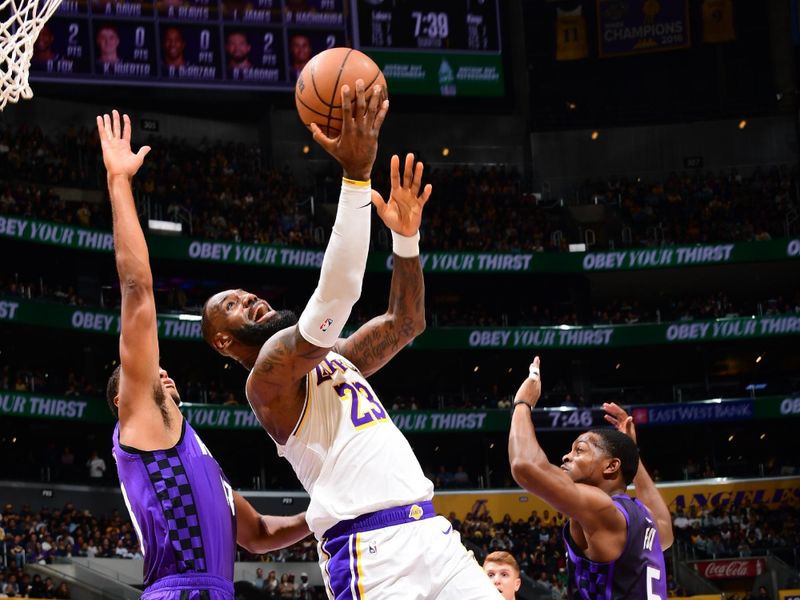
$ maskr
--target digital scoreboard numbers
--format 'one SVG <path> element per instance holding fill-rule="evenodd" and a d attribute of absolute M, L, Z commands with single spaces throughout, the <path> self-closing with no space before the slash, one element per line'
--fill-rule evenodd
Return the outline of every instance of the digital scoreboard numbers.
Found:
<path fill-rule="evenodd" d="M 497 0 L 358 0 L 358 26 L 360 45 L 365 48 L 414 50 L 448 50 L 482 52 L 500 52 L 498 9 Z"/>
<path fill-rule="evenodd" d="M 161 21 L 160 25 L 161 61 L 161 75 L 171 80 L 178 81 L 213 81 L 222 77 L 220 50 L 219 29 L 208 25 L 192 25 L 181 23 L 169 23 Z"/>
<path fill-rule="evenodd" d="M 91 72 L 90 59 L 89 33 L 86 21 L 78 19 L 67 19 L 54 17 L 44 25 L 34 45 L 34 49 L 31 61 L 31 71 L 50 77 L 56 76 L 67 76 L 75 74 L 87 74 Z"/>
<path fill-rule="evenodd" d="M 502 46 L 500 33 L 499 0 L 353 0 L 357 44 L 380 66 L 394 93 L 436 96 L 502 96 L 505 92 L 503 73 Z"/>
<path fill-rule="evenodd" d="M 151 21 L 120 21 L 96 22 L 94 28 L 94 73 L 105 79 L 146 79 L 156 75 L 156 49 L 155 24 Z"/>

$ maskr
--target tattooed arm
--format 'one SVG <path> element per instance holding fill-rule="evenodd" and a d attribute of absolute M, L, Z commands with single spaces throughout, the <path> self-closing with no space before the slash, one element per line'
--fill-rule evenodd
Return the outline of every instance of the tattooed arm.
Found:
<path fill-rule="evenodd" d="M 392 188 L 389 203 L 384 202 L 377 192 L 373 192 L 373 202 L 381 219 L 392 231 L 395 242 L 394 264 L 387 312 L 367 322 L 348 338 L 339 340 L 333 349 L 352 361 L 366 377 L 378 370 L 425 329 L 424 282 L 417 244 L 417 238 L 423 208 L 430 196 L 432 189 L 430 183 L 420 192 L 423 169 L 422 163 L 414 164 L 414 154 L 408 154 L 405 161 L 404 180 L 401 186 L 399 170 L 399 156 L 393 156 L 391 162 Z"/>

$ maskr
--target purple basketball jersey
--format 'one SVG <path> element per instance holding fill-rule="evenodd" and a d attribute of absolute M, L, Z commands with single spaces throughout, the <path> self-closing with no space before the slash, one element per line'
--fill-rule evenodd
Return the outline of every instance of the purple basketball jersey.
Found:
<path fill-rule="evenodd" d="M 605 563 L 592 561 L 584 557 L 570 536 L 568 521 L 564 526 L 563 535 L 568 553 L 568 599 L 573 600 L 666 600 L 667 594 L 665 563 L 656 524 L 649 511 L 638 499 L 633 499 L 625 495 L 616 495 L 611 498 L 625 517 L 627 525 L 627 539 L 622 553 L 618 559 Z"/>
<path fill-rule="evenodd" d="M 192 573 L 216 576 L 232 582 L 236 545 L 236 526 L 232 490 L 217 462 L 184 418 L 180 439 L 174 447 L 165 450 L 143 451 L 119 444 L 119 423 L 113 433 L 113 451 L 123 496 L 139 538 L 144 556 L 144 585 L 149 586 L 161 578 L 172 575 L 190 577 Z"/>

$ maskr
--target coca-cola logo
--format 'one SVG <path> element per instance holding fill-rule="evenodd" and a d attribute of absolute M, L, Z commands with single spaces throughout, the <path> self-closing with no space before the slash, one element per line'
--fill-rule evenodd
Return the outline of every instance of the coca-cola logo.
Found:
<path fill-rule="evenodd" d="M 726 560 L 724 561 L 712 561 L 696 563 L 695 567 L 702 576 L 709 579 L 720 579 L 750 577 L 762 574 L 764 565 L 762 560 Z"/>

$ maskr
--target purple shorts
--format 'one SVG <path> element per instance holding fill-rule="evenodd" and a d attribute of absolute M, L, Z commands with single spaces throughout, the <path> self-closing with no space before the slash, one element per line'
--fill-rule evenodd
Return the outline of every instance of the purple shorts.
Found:
<path fill-rule="evenodd" d="M 232 581 L 213 575 L 192 573 L 185 575 L 173 575 L 162 578 L 147 587 L 140 600 L 234 600 L 234 589 Z"/>

